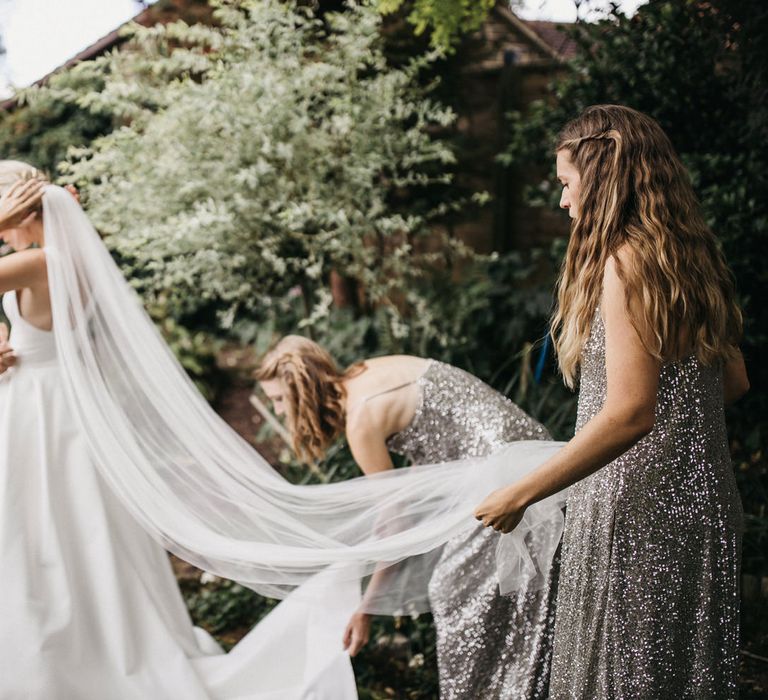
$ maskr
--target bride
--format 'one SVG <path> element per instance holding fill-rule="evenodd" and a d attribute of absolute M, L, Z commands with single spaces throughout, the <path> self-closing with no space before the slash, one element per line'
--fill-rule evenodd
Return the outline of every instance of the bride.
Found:
<path fill-rule="evenodd" d="M 345 623 L 360 604 L 360 580 L 383 566 L 399 565 L 364 611 L 385 614 L 426 611 L 429 576 L 445 541 L 475 529 L 474 507 L 487 493 L 530 472 L 560 447 L 549 441 L 516 442 L 485 458 L 479 473 L 476 459 L 424 466 L 317 487 L 291 485 L 211 410 L 170 352 L 75 199 L 63 189 L 44 183 L 31 165 L 0 160 L 0 235 L 15 252 L 0 259 L 0 291 L 12 330 L 10 345 L 15 352 L 0 349 L 3 366 L 13 365 L 0 376 L 0 568 L 0 697 L 4 700 L 309 700 L 346 700 L 357 696 L 350 662 L 340 643 Z M 211 638 L 192 626 L 171 571 L 164 548 L 214 574 L 238 581 L 263 594 L 286 599 L 228 654 L 222 654 Z M 563 492 L 530 508 L 515 532 L 498 539 L 499 583 L 507 590 L 519 589 L 548 566 L 561 533 Z M 550 545 L 531 551 L 529 534 L 551 530 Z"/>
<path fill-rule="evenodd" d="M 0 697 L 4 700 L 138 700 L 277 699 L 307 697 L 340 700 L 357 697 L 350 664 L 339 643 L 345 611 L 351 613 L 357 598 L 350 590 L 327 591 L 323 607 L 310 612 L 301 601 L 279 607 L 227 656 L 203 630 L 193 627 L 164 550 L 141 527 L 114 495 L 99 473 L 66 396 L 53 331 L 46 262 L 46 235 L 40 200 L 72 197 L 62 190 L 46 187 L 28 165 L 0 161 L 0 187 L 9 189 L 0 201 L 0 237 L 17 252 L 0 259 L 0 286 L 5 314 L 12 324 L 11 351 L 6 343 L 0 358 L 4 372 L 0 381 L 0 571 Z M 276 650 L 293 648 L 294 656 L 280 658 Z"/>

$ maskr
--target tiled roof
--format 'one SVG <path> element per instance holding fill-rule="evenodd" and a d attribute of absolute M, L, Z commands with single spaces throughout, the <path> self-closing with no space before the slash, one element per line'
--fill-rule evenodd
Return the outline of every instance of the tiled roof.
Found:
<path fill-rule="evenodd" d="M 573 58 L 578 52 L 578 46 L 565 30 L 568 26 L 568 23 L 561 23 L 546 21 L 539 21 L 529 20 L 524 22 L 553 49 L 559 57 L 565 60 Z"/>

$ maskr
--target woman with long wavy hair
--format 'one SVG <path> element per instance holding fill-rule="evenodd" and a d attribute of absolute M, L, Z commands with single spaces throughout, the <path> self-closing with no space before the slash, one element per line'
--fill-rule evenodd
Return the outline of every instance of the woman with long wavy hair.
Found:
<path fill-rule="evenodd" d="M 738 344 L 743 326 L 731 274 L 712 232 L 705 224 L 686 172 L 666 135 L 654 120 L 625 106 L 593 105 L 562 129 L 556 149 L 558 178 L 563 188 L 561 203 L 574 221 L 558 287 L 558 302 L 552 325 L 561 370 L 568 386 L 580 385 L 576 435 L 564 448 L 519 482 L 490 494 L 475 513 L 486 525 L 505 532 L 513 529 L 528 507 L 548 494 L 570 485 L 560 575 L 550 695 L 553 700 L 568 698 L 690 698 L 720 700 L 737 697 L 739 582 L 742 511 L 729 454 L 723 407 L 745 393 L 749 386 Z"/>
<path fill-rule="evenodd" d="M 393 469 L 390 452 L 406 455 L 415 466 L 489 455 L 512 441 L 549 439 L 545 428 L 510 401 L 477 378 L 451 365 L 423 358 L 401 355 L 370 358 L 341 371 L 327 351 L 310 339 L 300 336 L 286 336 L 263 359 L 255 375 L 279 415 L 286 414 L 295 452 L 306 461 L 323 458 L 329 446 L 344 434 L 358 467 L 367 475 Z M 428 588 L 430 608 L 436 624 L 440 695 L 445 700 L 472 698 L 542 700 L 548 697 L 557 559 L 546 571 L 542 581 L 533 580 L 511 595 L 501 595 L 496 569 L 497 533 L 477 527 L 447 541 L 430 575 Z M 380 579 L 389 575 L 386 569 L 373 577 L 357 612 L 351 617 L 344 635 L 344 644 L 354 656 L 368 640 L 370 627 L 369 598 L 391 583 Z"/>

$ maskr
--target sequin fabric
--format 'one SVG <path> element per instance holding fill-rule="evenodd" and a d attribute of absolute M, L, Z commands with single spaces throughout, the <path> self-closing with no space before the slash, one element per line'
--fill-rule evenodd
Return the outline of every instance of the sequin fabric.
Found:
<path fill-rule="evenodd" d="M 725 428 L 721 372 L 690 357 L 661 369 L 654 430 L 618 459 L 572 487 L 567 505 L 550 691 L 552 700 L 578 699 L 689 700 L 726 700 L 737 697 L 738 635 L 738 584 L 742 512 L 729 454 Z M 601 409 L 606 396 L 605 328 L 598 312 L 582 357 L 577 431 Z"/>
<path fill-rule="evenodd" d="M 535 700 L 547 698 L 547 693 L 555 612 L 554 603 L 558 563 L 557 557 L 544 590 L 525 590 L 514 596 L 501 596 L 498 592 L 495 557 L 498 532 L 479 527 L 446 543 L 430 581 L 429 596 L 437 631 L 437 646 L 441 699 L 446 700 Z M 432 361 L 419 381 L 421 402 L 410 425 L 389 439 L 388 446 L 394 452 L 407 455 L 414 464 L 433 463 L 489 454 L 508 442 L 526 439 L 550 439 L 546 429 L 509 400 L 475 377 L 455 367 Z"/>

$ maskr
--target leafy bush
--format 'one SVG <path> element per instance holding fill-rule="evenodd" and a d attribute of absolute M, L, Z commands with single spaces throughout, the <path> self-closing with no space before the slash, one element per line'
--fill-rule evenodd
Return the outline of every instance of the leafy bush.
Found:
<path fill-rule="evenodd" d="M 465 0 L 442 0 L 438 3 L 433 0 L 413 0 L 409 2 L 402 0 L 377 0 L 377 7 L 382 14 L 392 14 L 405 8 L 408 21 L 413 25 L 416 36 L 429 31 L 430 41 L 434 47 L 450 51 L 462 35 L 478 29 L 490 10 L 495 4 L 496 0 L 476 0 L 472 3 Z"/>
<path fill-rule="evenodd" d="M 366 5 L 351 5 L 342 13 L 327 13 L 322 21 L 293 4 L 267 0 L 244 0 L 225 4 L 217 11 L 218 27 L 191 27 L 181 24 L 135 30 L 134 45 L 142 49 L 118 51 L 80 69 L 97 72 L 104 84 L 100 91 L 77 96 L 77 104 L 123 117 L 127 124 L 74 153 L 67 177 L 83 189 L 90 215 L 148 304 L 162 295 L 169 313 L 186 325 L 230 329 L 235 320 L 266 322 L 279 316 L 281 300 L 298 287 L 305 305 L 303 324 L 310 325 L 327 314 L 332 301 L 327 282 L 333 270 L 362 284 L 367 304 L 388 307 L 394 329 L 401 314 L 421 306 L 415 279 L 468 253 L 459 242 L 428 230 L 429 216 L 450 211 L 457 203 L 445 201 L 434 211 L 426 210 L 407 192 L 450 181 L 453 151 L 443 142 L 432 137 L 429 129 L 449 125 L 455 115 L 429 98 L 416 78 L 431 59 L 422 57 L 399 69 L 388 66 L 382 54 L 378 13 Z M 56 95 L 55 85 L 40 92 Z"/>
<path fill-rule="evenodd" d="M 110 130 L 112 126 L 111 119 L 101 114 L 94 114 L 67 101 L 63 101 L 46 94 L 32 104 L 23 104 L 12 111 L 0 111 L 0 150 L 5 158 L 16 159 L 28 162 L 51 175 L 56 175 L 58 163 L 65 159 L 70 146 L 87 143 Z M 89 75 L 84 80 L 77 73 L 67 71 L 53 78 L 59 89 L 75 92 L 98 90 L 101 84 L 98 78 L 92 81 Z"/>

